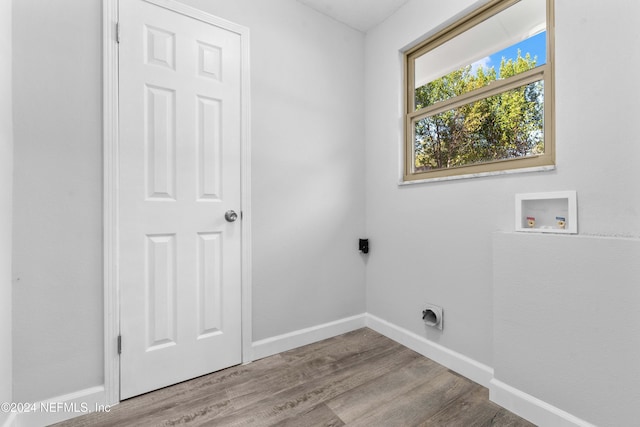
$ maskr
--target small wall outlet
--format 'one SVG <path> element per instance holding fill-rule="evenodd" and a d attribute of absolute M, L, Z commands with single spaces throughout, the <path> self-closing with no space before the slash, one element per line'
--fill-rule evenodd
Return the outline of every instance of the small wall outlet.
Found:
<path fill-rule="evenodd" d="M 442 330 L 443 328 L 443 310 L 441 307 L 430 304 L 426 304 L 425 308 L 422 313 L 422 318 L 426 325 Z"/>
<path fill-rule="evenodd" d="M 369 250 L 369 240 L 367 239 L 359 239 L 359 251 L 363 253 L 364 254 L 368 254 Z"/>

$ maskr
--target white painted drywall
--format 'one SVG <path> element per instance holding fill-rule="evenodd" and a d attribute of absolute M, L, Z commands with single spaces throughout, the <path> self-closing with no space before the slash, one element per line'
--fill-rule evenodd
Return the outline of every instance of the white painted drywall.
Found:
<path fill-rule="evenodd" d="M 364 232 L 363 53 L 364 36 L 292 0 L 188 1 L 184 2 L 250 28 L 252 88 L 253 337 L 256 341 L 363 313 L 364 309 L 364 261 L 357 250 L 357 240 Z M 101 27 L 101 4 L 100 0 L 14 1 L 16 157 L 14 348 L 14 397 L 24 402 L 47 398 L 102 384 L 103 296 L 102 280 Z"/>
<path fill-rule="evenodd" d="M 397 185 L 400 174 L 402 131 L 402 69 L 401 50 L 473 3 L 462 0 L 434 3 L 413 0 L 378 27 L 368 32 L 365 42 L 366 166 L 366 204 L 367 228 L 372 247 L 367 268 L 367 312 L 490 366 L 493 364 L 492 232 L 514 230 L 514 193 L 568 190 L 577 190 L 579 229 L 581 234 L 640 237 L 640 195 L 638 191 L 640 146 L 634 124 L 640 114 L 640 99 L 630 94 L 640 93 L 636 70 L 640 64 L 640 57 L 630 54 L 640 43 L 639 23 L 640 3 L 628 1 L 605 2 L 569 0 L 556 2 L 556 113 L 557 169 L 553 171 L 404 186 Z M 425 302 L 444 307 L 444 330 L 439 332 L 425 327 L 420 317 Z M 575 400 L 565 408 L 569 411 L 580 406 L 576 384 L 565 384 L 558 390 Z M 614 304 L 628 305 L 612 287 L 610 297 Z M 558 280 L 571 282 L 573 277 L 566 271 L 557 270 Z M 561 318 L 558 327 L 571 329 L 575 325 Z M 608 399 L 616 399 L 618 391 L 607 386 Z M 590 295 L 585 301 L 597 306 L 598 300 Z M 585 278 L 593 286 L 596 278 Z"/>
<path fill-rule="evenodd" d="M 0 398 L 0 402 L 12 402 L 12 343 L 11 302 L 12 298 L 11 284 L 12 198 L 13 168 L 13 140 L 12 107 L 12 7 L 11 1 L 1 1 L 0 6 L 0 63 L 0 344 Z M 9 414 L 5 412 L 0 412 L 0 426 L 8 418 Z"/>
<path fill-rule="evenodd" d="M 640 409 L 637 404 L 640 400 L 640 323 L 638 317 L 640 298 L 638 283 L 640 276 L 640 239 L 498 233 L 494 237 L 494 374 L 496 379 L 598 426 L 617 426 L 636 425 L 640 416 Z"/>
<path fill-rule="evenodd" d="M 423 1 L 411 1 L 379 26 L 369 31 L 365 40 L 366 170 L 366 202 L 367 228 L 371 246 L 367 271 L 367 312 L 416 333 L 485 364 L 491 366 L 491 246 L 489 234 L 497 225 L 513 223 L 509 215 L 513 195 L 500 190 L 507 180 L 481 179 L 402 187 L 398 186 L 400 171 L 400 148 L 402 141 L 402 90 L 403 70 L 401 49 L 473 5 L 469 0 L 438 2 L 437 6 Z M 420 315 L 425 302 L 444 307 L 444 328 L 442 332 L 425 327 Z"/>
<path fill-rule="evenodd" d="M 14 400 L 29 402 L 77 391 L 103 383 L 102 195 L 101 0 L 61 0 L 54 2 L 35 0 L 13 1 L 14 108 L 15 162 L 14 213 L 13 294 Z"/>
<path fill-rule="evenodd" d="M 628 191 L 628 184 L 640 182 L 640 169 L 636 167 L 640 149 L 633 124 L 640 110 L 639 98 L 628 95 L 640 91 L 640 82 L 633 71 L 639 65 L 640 59 L 627 53 L 639 42 L 640 35 L 635 30 L 640 3 L 619 1 L 621 7 L 611 7 L 596 1 L 557 1 L 556 79 L 557 171 L 492 177 L 399 187 L 397 183 L 400 172 L 400 146 L 402 139 L 402 67 L 400 50 L 472 3 L 460 0 L 434 7 L 430 3 L 412 1 L 378 27 L 369 32 L 366 39 L 366 112 L 367 228 L 372 247 L 367 270 L 367 310 L 373 314 L 415 332 L 488 365 L 492 366 L 491 233 L 496 230 L 513 230 L 514 193 L 577 189 L 580 233 L 633 236 L 640 236 L 640 198 L 637 191 Z M 422 304 L 429 302 L 445 307 L 445 327 L 444 332 L 425 331 L 420 315 Z M 584 70 L 592 70 L 597 62 L 603 71 L 593 78 Z"/>

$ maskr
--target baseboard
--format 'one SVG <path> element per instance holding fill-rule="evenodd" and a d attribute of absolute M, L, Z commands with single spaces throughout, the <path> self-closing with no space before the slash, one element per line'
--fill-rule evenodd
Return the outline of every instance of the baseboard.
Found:
<path fill-rule="evenodd" d="M 252 346 L 253 354 L 253 359 L 256 360 L 306 345 L 365 327 L 365 314 L 362 314 L 350 317 L 308 328 L 254 342 Z"/>
<path fill-rule="evenodd" d="M 537 425 L 543 426 L 566 427 L 595 427 L 594 425 L 572 415 L 558 408 L 493 378 L 490 382 L 489 388 L 490 392 L 490 400 L 510 411 L 528 420 Z"/>
<path fill-rule="evenodd" d="M 366 316 L 366 326 L 387 337 L 444 366 L 470 379 L 483 386 L 488 387 L 490 382 L 493 377 L 493 369 L 468 357 L 456 352 L 405 329 L 372 315 L 367 313 Z"/>
<path fill-rule="evenodd" d="M 564 411 L 495 379 L 493 369 L 468 357 L 430 341 L 425 338 L 375 316 L 367 313 L 366 318 L 366 326 L 442 365 L 466 377 L 489 389 L 490 393 L 490 400 L 536 425 L 560 427 L 596 427 L 591 424 Z"/>
<path fill-rule="evenodd" d="M 40 427 L 49 425 L 60 422 L 98 410 L 108 410 L 104 403 L 106 398 L 105 390 L 104 386 L 96 386 L 76 392 L 33 403 L 28 412 L 24 411 L 16 414 L 16 418 L 13 424 L 8 425 L 12 427 Z"/>

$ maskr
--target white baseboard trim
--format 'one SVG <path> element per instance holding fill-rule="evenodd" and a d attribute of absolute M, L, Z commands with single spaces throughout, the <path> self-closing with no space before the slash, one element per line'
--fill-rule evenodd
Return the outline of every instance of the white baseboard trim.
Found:
<path fill-rule="evenodd" d="M 490 382 L 493 377 L 493 369 L 468 357 L 456 352 L 405 329 L 372 315 L 367 313 L 366 316 L 366 326 L 387 337 L 448 368 L 474 381 L 483 386 L 488 387 Z"/>
<path fill-rule="evenodd" d="M 489 389 L 491 401 L 537 425 L 543 426 L 566 427 L 595 427 L 595 426 L 558 408 L 493 378 L 494 369 L 436 343 L 430 341 L 423 337 L 368 313 L 366 313 L 366 326 L 442 365 L 466 377 Z"/>
<path fill-rule="evenodd" d="M 365 327 L 365 314 L 362 314 L 350 317 L 308 328 L 269 338 L 257 341 L 252 344 L 253 356 L 253 360 L 256 360 L 306 345 Z"/>
<path fill-rule="evenodd" d="M 539 426 L 570 427 L 595 427 L 594 425 L 543 401 L 504 383 L 494 378 L 490 382 L 489 388 L 490 392 L 490 400 L 499 405 Z"/>
<path fill-rule="evenodd" d="M 15 421 L 12 427 L 40 427 L 60 422 L 98 410 L 105 410 L 106 395 L 104 386 L 97 386 L 34 403 L 30 412 L 24 412 L 18 413 Z"/>

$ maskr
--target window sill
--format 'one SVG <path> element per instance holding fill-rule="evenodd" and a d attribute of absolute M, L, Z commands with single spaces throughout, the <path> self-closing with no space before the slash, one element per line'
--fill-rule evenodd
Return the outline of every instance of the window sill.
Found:
<path fill-rule="evenodd" d="M 457 175 L 442 177 L 430 178 L 418 180 L 404 181 L 401 178 L 398 184 L 400 186 L 408 186 L 412 185 L 446 181 L 450 181 L 482 177 L 517 174 L 521 173 L 542 172 L 554 170 L 556 169 L 556 165 L 549 165 L 547 166 L 540 166 L 525 168 L 514 169 L 498 171 L 484 172 L 474 173 L 462 175 Z"/>

